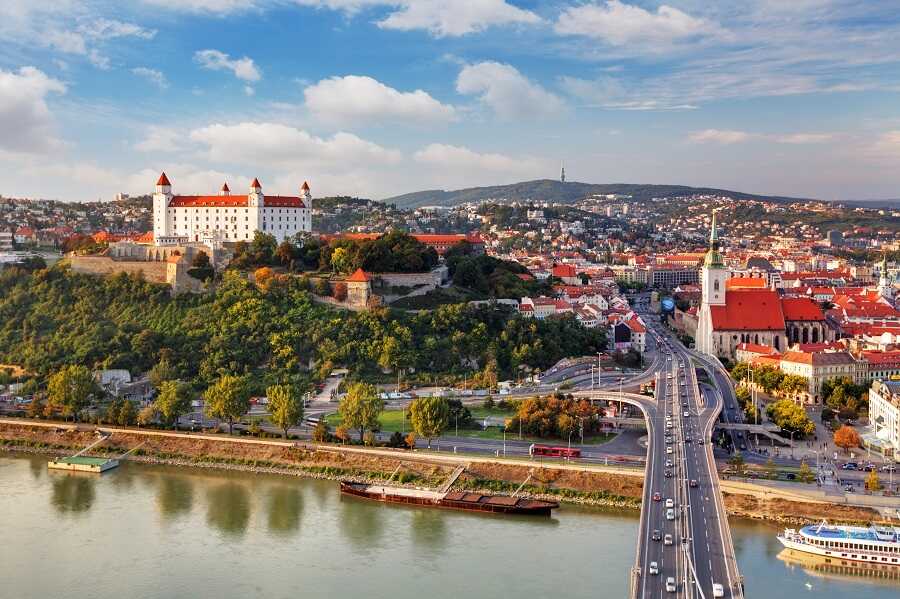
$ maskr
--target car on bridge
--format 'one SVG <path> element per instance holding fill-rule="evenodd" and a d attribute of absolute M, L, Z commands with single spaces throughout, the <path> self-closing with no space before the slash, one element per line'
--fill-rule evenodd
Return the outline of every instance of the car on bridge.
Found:
<path fill-rule="evenodd" d="M 659 492 L 655 492 L 652 497 L 653 501 L 660 501 L 661 499 L 661 495 Z"/>
<path fill-rule="evenodd" d="M 666 509 L 667 508 L 673 508 L 674 506 L 674 502 L 672 498 L 667 498 L 665 502 Z"/>
<path fill-rule="evenodd" d="M 660 541 L 662 537 L 660 531 L 658 530 L 654 530 L 651 537 L 653 541 Z"/>
<path fill-rule="evenodd" d="M 723 585 L 717 583 L 713 583 L 712 588 L 713 597 L 724 597 L 724 590 Z"/>
<path fill-rule="evenodd" d="M 664 545 L 670 546 L 673 545 L 673 536 L 670 534 L 666 534 L 664 538 Z"/>
<path fill-rule="evenodd" d="M 694 488 L 698 487 L 698 481 L 694 479 L 691 479 L 689 483 L 690 488 Z"/>
<path fill-rule="evenodd" d="M 674 577 L 668 577 L 666 580 L 666 591 L 670 593 L 672 593 L 676 592 L 676 586 Z"/>
<path fill-rule="evenodd" d="M 675 513 L 674 509 L 669 508 L 671 509 L 667 509 L 666 514 L 666 519 L 670 521 L 674 520 L 675 518 Z"/>
<path fill-rule="evenodd" d="M 658 575 L 659 573 L 659 569 L 658 564 L 656 561 L 652 561 L 649 566 L 648 571 L 649 574 L 654 575 Z"/>

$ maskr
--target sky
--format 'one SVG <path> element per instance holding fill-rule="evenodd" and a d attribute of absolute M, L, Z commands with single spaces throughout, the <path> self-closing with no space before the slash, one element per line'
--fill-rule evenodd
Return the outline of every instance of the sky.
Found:
<path fill-rule="evenodd" d="M 563 164 L 569 180 L 597 183 L 655 183 L 720 187 L 754 193 L 833 199 L 900 198 L 900 0 L 849 3 L 842 0 L 647 1 L 627 0 L 193 0 L 1 0 L 0 13 L 0 195 L 81 201 L 112 198 L 115 193 L 149 194 L 161 170 L 168 174 L 176 193 L 214 193 L 226 179 L 233 191 L 243 190 L 257 176 L 268 194 L 294 194 L 308 180 L 314 196 L 349 195 L 378 199 L 425 189 L 451 189 L 557 177 Z"/>

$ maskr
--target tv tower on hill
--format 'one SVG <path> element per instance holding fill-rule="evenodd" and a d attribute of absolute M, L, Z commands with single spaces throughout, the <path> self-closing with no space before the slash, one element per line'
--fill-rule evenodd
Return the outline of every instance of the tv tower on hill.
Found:
<path fill-rule="evenodd" d="M 565 183 L 566 181 L 566 177 L 564 165 L 561 168 L 560 182 Z"/>

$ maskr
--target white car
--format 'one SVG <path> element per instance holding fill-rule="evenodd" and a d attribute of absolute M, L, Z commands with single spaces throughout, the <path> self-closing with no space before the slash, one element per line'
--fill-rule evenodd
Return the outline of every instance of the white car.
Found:
<path fill-rule="evenodd" d="M 666 518 L 671 521 L 675 519 L 675 513 L 674 509 L 671 508 L 666 510 Z"/>
<path fill-rule="evenodd" d="M 674 508 L 674 502 L 672 498 L 667 498 L 665 504 L 666 508 Z"/>
<path fill-rule="evenodd" d="M 666 591 L 670 593 L 672 593 L 676 592 L 676 586 L 674 577 L 668 577 L 666 580 Z"/>
<path fill-rule="evenodd" d="M 683 417 L 685 418 L 689 417 L 689 412 L 685 411 L 683 413 Z"/>
<path fill-rule="evenodd" d="M 657 575 L 659 574 L 659 570 L 658 563 L 654 561 L 650 563 L 648 571 L 650 575 Z"/>
<path fill-rule="evenodd" d="M 664 537 L 664 545 L 668 545 L 669 546 L 673 545 L 673 538 L 671 534 L 666 534 Z"/>
<path fill-rule="evenodd" d="M 672 446 L 667 446 L 666 451 L 667 454 L 673 454 L 673 450 Z"/>
<path fill-rule="evenodd" d="M 667 468 L 671 468 L 673 467 L 673 463 L 671 459 L 667 459 L 666 462 L 666 466 Z"/>
<path fill-rule="evenodd" d="M 712 591 L 713 597 L 724 597 L 724 590 L 723 585 L 717 583 L 713 583 L 712 587 Z"/>

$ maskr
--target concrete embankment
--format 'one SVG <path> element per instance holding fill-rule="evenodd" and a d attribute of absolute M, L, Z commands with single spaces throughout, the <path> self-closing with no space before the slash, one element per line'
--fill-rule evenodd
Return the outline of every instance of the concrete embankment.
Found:
<path fill-rule="evenodd" d="M 468 463 L 467 470 L 454 487 L 484 491 L 513 491 L 532 474 L 522 492 L 528 495 L 586 504 L 634 508 L 639 505 L 642 485 L 641 472 L 635 471 L 623 477 L 624 469 L 587 469 L 565 464 L 540 465 L 526 460 L 503 460 L 381 448 L 344 447 L 330 444 L 315 444 L 222 435 L 176 433 L 154 430 L 124 429 L 103 426 L 102 431 L 110 433 L 110 439 L 90 453 L 95 455 L 116 456 L 142 443 L 142 447 L 127 459 L 137 461 L 199 467 L 221 468 L 339 480 L 375 481 L 387 479 L 399 466 L 398 479 L 407 484 L 437 487 L 459 463 Z M 83 448 L 96 439 L 93 427 L 38 421 L 0 419 L 0 449 L 65 454 Z"/>
<path fill-rule="evenodd" d="M 469 465 L 455 487 L 472 490 L 512 492 L 531 475 L 523 491 L 529 495 L 591 505 L 639 508 L 643 490 L 643 471 L 639 469 L 572 463 L 538 463 L 525 459 L 508 459 L 380 448 L 347 447 L 329 444 L 316 444 L 211 434 L 196 434 L 102 426 L 111 437 L 92 455 L 117 456 L 140 444 L 141 448 L 127 459 L 142 462 L 251 471 L 317 478 L 367 481 L 384 480 L 400 466 L 399 479 L 407 484 L 437 487 L 461 462 Z M 801 491 L 767 487 L 751 482 L 723 481 L 723 493 L 728 514 L 762 520 L 784 522 L 804 522 L 825 519 L 832 521 L 862 522 L 879 518 L 878 512 L 868 507 L 835 504 Z M 37 452 L 63 455 L 87 446 L 96 439 L 93 427 L 43 421 L 0 419 L 0 449 Z"/>

